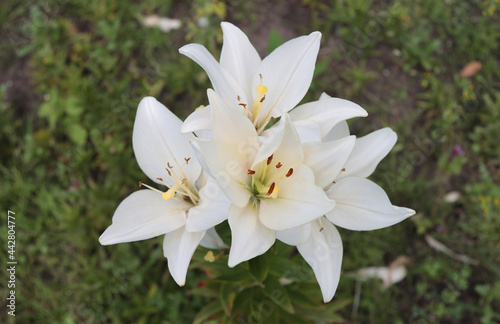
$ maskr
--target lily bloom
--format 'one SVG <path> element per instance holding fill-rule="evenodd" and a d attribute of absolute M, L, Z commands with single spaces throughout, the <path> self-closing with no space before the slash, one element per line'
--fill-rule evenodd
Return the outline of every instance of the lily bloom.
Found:
<path fill-rule="evenodd" d="M 245 115 L 225 103 L 213 90 L 208 90 L 208 96 L 211 107 L 213 139 L 193 138 L 193 144 L 201 153 L 203 166 L 211 176 L 215 178 L 231 203 L 229 210 L 228 219 L 232 234 L 232 240 L 228 263 L 230 267 L 264 253 L 271 247 L 276 238 L 276 231 L 289 229 L 305 224 L 322 216 L 335 206 L 335 202 L 327 197 L 323 189 L 315 183 L 313 171 L 304 163 L 309 159 L 302 148 L 299 138 L 287 114 L 283 115 L 279 123 L 262 137 L 258 136 L 253 124 Z"/>
<path fill-rule="evenodd" d="M 225 21 L 221 25 L 223 32 L 223 45 L 219 63 L 201 44 L 188 44 L 179 49 L 180 53 L 187 56 L 197 63 L 206 71 L 215 91 L 224 102 L 234 109 L 240 110 L 252 123 L 258 135 L 262 134 L 269 122 L 273 119 L 281 116 L 296 106 L 305 95 L 310 85 L 313 75 L 322 33 L 316 32 L 290 40 L 277 48 L 270 54 L 262 60 L 246 35 L 237 27 Z M 207 106 L 196 110 L 188 117 L 181 128 L 181 132 L 194 132 L 211 129 L 211 107 Z"/>
<path fill-rule="evenodd" d="M 308 116 L 299 111 L 292 119 L 301 120 L 298 128 L 304 130 L 303 125 L 307 125 L 308 131 L 302 132 L 303 148 L 318 144 L 310 140 L 315 139 L 322 139 L 321 145 L 337 145 L 338 154 L 323 154 L 310 166 L 315 174 L 316 183 L 323 188 L 328 197 L 336 202 L 335 207 L 320 218 L 302 226 L 286 231 L 278 232 L 278 239 L 290 245 L 295 245 L 300 253 L 312 268 L 320 286 L 325 303 L 333 298 L 340 278 L 343 250 L 341 237 L 335 226 L 358 231 L 375 230 L 393 225 L 415 214 L 415 210 L 392 205 L 385 191 L 379 186 L 366 178 L 372 174 L 381 160 L 390 152 L 397 139 L 396 133 L 389 128 L 380 129 L 355 140 L 350 136 L 348 126 L 344 119 L 350 118 L 359 112 L 359 108 L 352 104 L 350 113 L 347 105 L 330 107 L 331 120 L 316 118 L 314 113 Z M 318 100 L 323 104 L 334 102 L 328 96 L 324 95 Z M 317 134 L 313 135 L 312 129 L 316 129 Z M 340 110 L 339 114 L 335 114 L 336 109 Z"/>
<path fill-rule="evenodd" d="M 209 248 L 223 248 L 224 244 L 213 227 L 226 219 L 229 206 L 229 202 L 214 179 L 207 176 L 196 159 L 193 149 L 189 143 L 190 135 L 184 135 L 180 133 L 181 120 L 155 99 L 147 96 L 139 104 L 133 131 L 133 148 L 139 166 L 152 181 L 168 188 L 161 190 L 140 182 L 140 186 L 149 188 L 134 192 L 119 205 L 112 218 L 112 223 L 101 236 L 99 240 L 102 245 L 106 245 L 143 240 L 165 234 L 163 245 L 164 255 L 167 259 L 170 273 L 179 286 L 184 286 L 187 272 L 191 257 L 199 244 Z"/>

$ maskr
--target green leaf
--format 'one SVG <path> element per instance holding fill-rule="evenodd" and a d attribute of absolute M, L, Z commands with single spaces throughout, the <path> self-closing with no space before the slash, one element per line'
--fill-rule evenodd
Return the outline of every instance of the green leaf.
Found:
<path fill-rule="evenodd" d="M 273 29 L 270 32 L 268 40 L 268 53 L 272 52 L 275 49 L 284 43 L 284 39 L 281 37 L 277 31 Z"/>
<path fill-rule="evenodd" d="M 269 272 L 269 268 L 266 254 L 264 254 L 250 260 L 249 261 L 249 269 L 252 276 L 253 277 L 254 277 L 257 282 L 262 283 L 266 278 Z"/>
<path fill-rule="evenodd" d="M 279 281 L 277 277 L 269 275 L 264 282 L 265 287 L 263 292 L 269 297 L 270 297 L 273 302 L 278 305 L 282 308 L 289 313 L 294 313 L 294 309 L 291 303 L 289 296 L 287 292 L 284 288 Z"/>
<path fill-rule="evenodd" d="M 229 316 L 231 315 L 233 303 L 235 299 L 236 295 L 233 284 L 231 284 L 225 283 L 221 285 L 220 290 L 220 300 L 223 308 L 227 315 Z"/>
<path fill-rule="evenodd" d="M 221 306 L 219 302 L 218 301 L 214 301 L 204 307 L 200 310 L 196 316 L 193 321 L 193 324 L 198 324 L 205 323 L 206 320 L 211 316 L 223 311 Z"/>
<path fill-rule="evenodd" d="M 253 304 L 253 289 L 255 288 L 248 288 L 241 291 L 237 294 L 233 303 L 232 314 L 232 319 L 235 319 L 238 315 L 250 313 L 251 309 L 250 308 Z"/>
<path fill-rule="evenodd" d="M 68 125 L 67 133 L 68 131 L 68 135 L 73 142 L 80 145 L 84 143 L 86 141 L 87 137 L 87 132 L 85 128 L 79 124 L 74 124 Z"/>
<path fill-rule="evenodd" d="M 65 109 L 67 114 L 70 116 L 74 117 L 78 117 L 82 114 L 84 110 L 80 100 L 78 97 L 69 96 L 64 102 Z"/>
<path fill-rule="evenodd" d="M 246 281 L 253 281 L 253 279 L 248 270 L 244 269 L 238 270 L 240 271 L 235 271 L 235 269 L 229 269 L 233 271 L 227 271 L 223 274 L 214 278 L 214 280 L 217 280 L 223 282 L 234 283 L 243 283 Z"/>
<path fill-rule="evenodd" d="M 298 304 L 304 307 L 317 308 L 321 308 L 322 304 L 316 302 L 307 295 L 301 292 L 299 287 L 298 287 L 294 289 L 287 289 L 288 292 L 291 300 L 294 304 Z"/>

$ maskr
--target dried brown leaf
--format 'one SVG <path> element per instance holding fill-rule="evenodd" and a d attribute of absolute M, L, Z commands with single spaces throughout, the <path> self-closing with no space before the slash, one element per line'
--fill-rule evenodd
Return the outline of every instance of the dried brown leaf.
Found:
<path fill-rule="evenodd" d="M 459 74 L 461 78 L 468 78 L 473 76 L 478 73 L 481 69 L 482 67 L 482 63 L 478 61 L 472 61 L 468 63 L 461 69 L 461 70 Z"/>

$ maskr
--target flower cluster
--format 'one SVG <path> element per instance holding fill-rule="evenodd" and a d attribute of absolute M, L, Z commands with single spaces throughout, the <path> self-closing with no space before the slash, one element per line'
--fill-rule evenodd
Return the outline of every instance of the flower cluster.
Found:
<path fill-rule="evenodd" d="M 214 249 L 227 248 L 213 227 L 227 220 L 231 230 L 231 239 L 228 263 L 231 267 L 265 253 L 277 240 L 295 246 L 312 268 L 319 283 L 325 303 L 333 298 L 340 276 L 342 257 L 342 242 L 336 226 L 352 230 L 374 230 L 395 224 L 414 214 L 413 210 L 392 205 L 384 190 L 367 178 L 396 143 L 396 134 L 387 127 L 360 138 L 350 135 L 346 120 L 367 115 L 365 110 L 352 102 L 323 94 L 317 101 L 297 106 L 310 86 L 322 34 L 316 32 L 288 41 L 262 60 L 244 33 L 232 24 L 223 22 L 223 46 L 219 63 L 201 44 L 189 44 L 178 50 L 199 64 L 208 74 L 214 88 L 208 90 L 209 106 L 198 108 L 183 122 L 152 97 L 144 98 L 139 105 L 133 131 L 133 147 L 139 166 L 154 183 L 166 186 L 166 190 L 143 184 L 148 190 L 140 190 L 127 197 L 117 208 L 111 226 L 99 237 L 102 245 L 142 240 L 165 234 L 163 249 L 172 276 L 179 285 L 184 285 L 189 262 L 198 245 Z"/>

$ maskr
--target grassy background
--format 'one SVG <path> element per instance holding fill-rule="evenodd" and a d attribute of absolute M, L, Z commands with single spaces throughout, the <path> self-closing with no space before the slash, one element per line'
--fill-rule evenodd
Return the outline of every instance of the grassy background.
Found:
<path fill-rule="evenodd" d="M 401 254 L 410 257 L 407 278 L 385 290 L 377 279 L 361 283 L 358 309 L 353 312 L 356 281 L 347 275 L 342 276 L 334 302 L 320 307 L 348 322 L 371 323 L 500 323 L 500 193 L 500 28 L 499 1 L 418 0 L 372 1 L 233 1 L 199 0 L 189 2 L 150 0 L 141 1 L 97 0 L 4 1 L 0 7 L 0 176 L 0 205 L 5 216 L 0 223 L 1 262 L 4 269 L 7 258 L 7 209 L 16 212 L 17 272 L 17 322 L 22 323 L 189 323 L 201 308 L 216 297 L 202 291 L 207 276 L 202 262 L 196 262 L 184 288 L 178 288 L 170 277 L 161 249 L 161 238 L 102 248 L 97 239 L 107 226 L 118 203 L 137 188 L 137 181 L 145 179 L 132 154 L 131 137 L 136 107 L 142 96 L 153 95 L 183 118 L 198 105 L 205 104 L 209 81 L 202 69 L 176 51 L 187 42 L 203 43 L 218 58 L 221 43 L 220 20 L 229 20 L 243 29 L 263 56 L 282 41 L 317 29 L 324 34 L 313 83 L 304 101 L 314 100 L 324 91 L 333 96 L 349 99 L 363 106 L 371 115 L 351 122 L 352 132 L 359 136 L 388 125 L 399 134 L 398 144 L 371 177 L 384 188 L 395 204 L 414 208 L 418 214 L 391 228 L 370 232 L 340 230 L 344 241 L 343 272 L 348 273 L 367 266 L 386 266 Z M 152 14 L 180 18 L 183 27 L 169 33 L 143 27 L 141 17 Z M 428 246 L 430 236 L 451 249 L 474 260 L 470 263 L 461 262 Z M 483 68 L 471 77 L 460 77 L 459 72 L 470 61 L 480 61 Z M 453 190 L 461 194 L 458 200 L 448 203 L 444 197 Z M 0 312 L 0 322 L 14 323 L 3 308 Z M 0 284 L 2 298 L 7 297 L 7 286 Z M 208 27 L 198 25 L 201 18 L 208 19 Z M 457 157 L 457 144 L 465 154 Z M 347 301 L 341 308 L 337 301 Z"/>

